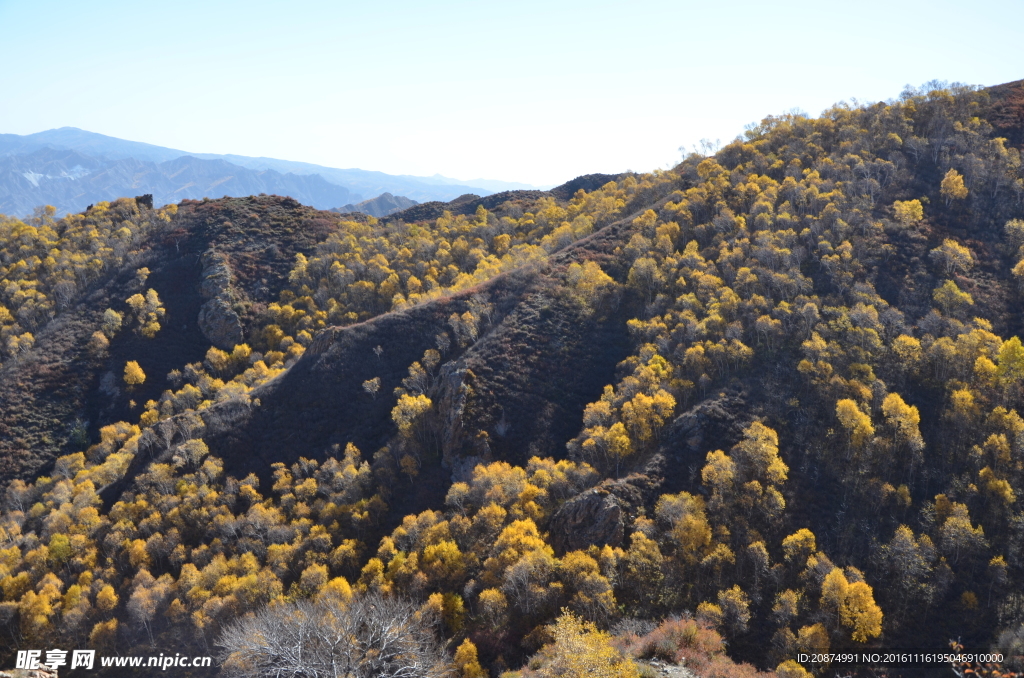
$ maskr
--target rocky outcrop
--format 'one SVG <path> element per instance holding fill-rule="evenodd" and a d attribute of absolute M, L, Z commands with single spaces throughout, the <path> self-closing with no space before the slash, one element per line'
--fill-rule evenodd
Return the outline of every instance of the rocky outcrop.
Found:
<path fill-rule="evenodd" d="M 236 345 L 243 342 L 243 331 L 240 318 L 227 301 L 219 297 L 206 302 L 201 308 L 198 317 L 198 324 L 205 337 L 214 345 L 222 349 L 230 350 Z"/>
<path fill-rule="evenodd" d="M 758 414 L 750 409 L 746 393 L 737 391 L 723 393 L 698 403 L 675 418 L 663 435 L 658 454 L 666 460 L 665 484 L 661 491 L 669 493 L 677 492 L 700 482 L 697 473 L 704 463 L 708 452 L 719 449 L 728 450 L 742 439 L 744 429 Z"/>
<path fill-rule="evenodd" d="M 672 423 L 664 439 L 663 450 L 669 457 L 699 455 L 715 449 L 728 450 L 742 438 L 743 429 L 752 419 L 743 394 L 722 394 L 716 398 L 705 400 L 677 417 Z"/>
<path fill-rule="evenodd" d="M 229 350 L 243 342 L 244 336 L 241 319 L 232 307 L 237 295 L 232 287 L 232 272 L 226 256 L 213 250 L 209 250 L 202 255 L 203 270 L 200 288 L 203 297 L 209 299 L 201 307 L 198 316 L 198 324 L 205 337 L 218 348 Z"/>
<path fill-rule="evenodd" d="M 659 479 L 643 474 L 633 474 L 622 479 L 615 480 L 609 479 L 569 500 L 556 511 L 549 526 L 550 540 L 557 553 L 562 554 L 569 551 L 585 549 L 592 545 L 620 546 L 624 544 L 628 528 L 639 514 L 639 510 L 658 486 Z"/>
<path fill-rule="evenodd" d="M 605 545 L 618 546 L 623 543 L 625 528 L 624 514 L 628 508 L 619 498 L 603 487 L 599 486 L 578 495 L 564 504 L 552 518 L 550 533 L 552 543 L 559 553 L 586 548 L 591 545 Z"/>
<path fill-rule="evenodd" d="M 474 467 L 460 461 L 460 457 L 463 447 L 463 414 L 469 389 L 465 382 L 467 370 L 461 361 L 453 361 L 442 365 L 438 378 L 438 411 L 440 423 L 440 435 L 442 451 L 442 460 L 445 467 L 452 469 L 453 481 L 466 480 Z"/>
<path fill-rule="evenodd" d="M 201 276 L 200 290 L 203 298 L 210 299 L 223 295 L 231 295 L 232 272 L 227 257 L 223 254 L 211 249 L 203 254 L 201 261 L 204 267 Z"/>
<path fill-rule="evenodd" d="M 471 480 L 476 466 L 489 463 L 490 460 L 478 455 L 471 455 L 473 456 L 454 457 L 446 461 L 446 468 L 450 468 L 452 482 L 467 482 Z"/>

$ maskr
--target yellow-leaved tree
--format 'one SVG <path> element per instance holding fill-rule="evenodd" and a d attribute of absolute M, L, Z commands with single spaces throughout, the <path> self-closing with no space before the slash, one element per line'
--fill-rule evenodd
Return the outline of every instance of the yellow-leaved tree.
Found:
<path fill-rule="evenodd" d="M 403 394 L 392 411 L 392 418 L 398 427 L 400 434 L 407 438 L 412 436 L 414 427 L 419 418 L 432 407 L 432 401 L 426 396 L 421 394 L 415 396 L 407 394 Z"/>
<path fill-rule="evenodd" d="M 455 664 L 460 672 L 462 678 L 484 678 L 488 675 L 479 663 L 477 655 L 477 649 L 475 645 L 471 640 L 467 638 L 462 643 L 455 652 L 454 659 Z"/>
<path fill-rule="evenodd" d="M 131 389 L 145 382 L 146 376 L 144 372 L 137 361 L 128 361 L 125 366 L 124 373 L 124 381 Z"/>
<path fill-rule="evenodd" d="M 964 183 L 963 177 L 956 170 L 951 168 L 944 177 L 940 185 L 940 190 L 941 194 L 946 200 L 947 207 L 954 199 L 959 200 L 964 199 L 968 194 L 968 190 Z"/>
<path fill-rule="evenodd" d="M 870 415 L 862 411 L 855 401 L 851 399 L 842 399 L 837 402 L 836 413 L 841 424 L 850 433 L 850 444 L 855 450 L 863 447 L 875 432 Z"/>
<path fill-rule="evenodd" d="M 826 576 L 822 584 L 821 607 L 838 616 L 839 621 L 850 630 L 852 641 L 863 642 L 880 635 L 883 616 L 882 610 L 874 601 L 872 588 L 864 581 L 850 582 L 842 569 L 836 567 Z"/>
<path fill-rule="evenodd" d="M 551 629 L 554 642 L 544 647 L 539 654 L 538 661 L 541 665 L 536 675 L 543 678 L 639 678 L 639 670 L 635 663 L 612 645 L 610 634 L 599 630 L 593 623 L 585 622 L 567 610 L 564 610 Z"/>
<path fill-rule="evenodd" d="M 920 200 L 910 200 L 908 201 L 895 201 L 893 205 L 894 214 L 896 219 L 902 226 L 907 227 L 919 222 L 923 219 L 923 207 Z"/>

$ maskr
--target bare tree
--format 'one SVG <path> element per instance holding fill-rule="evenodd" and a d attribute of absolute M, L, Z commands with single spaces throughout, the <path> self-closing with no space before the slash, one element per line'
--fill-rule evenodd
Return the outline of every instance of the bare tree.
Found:
<path fill-rule="evenodd" d="M 174 421 L 182 436 L 183 440 L 187 441 L 198 437 L 205 428 L 205 423 L 202 417 L 194 412 L 188 412 L 183 415 L 175 418 Z"/>
<path fill-rule="evenodd" d="M 66 280 L 56 284 L 52 292 L 57 303 L 58 310 L 62 311 L 69 307 L 71 303 L 77 295 L 77 285 L 72 281 Z"/>
<path fill-rule="evenodd" d="M 268 607 L 253 615 L 246 616 L 227 627 L 219 638 L 225 675 L 258 678 L 454 678 L 453 666 L 437 642 L 433 628 L 437 621 L 417 611 L 416 605 L 402 599 L 370 593 L 358 596 L 346 604 L 331 598 Z"/>

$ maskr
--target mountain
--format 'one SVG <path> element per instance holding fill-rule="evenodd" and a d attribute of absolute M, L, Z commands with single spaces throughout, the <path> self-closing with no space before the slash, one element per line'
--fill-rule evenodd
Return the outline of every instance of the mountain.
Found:
<path fill-rule="evenodd" d="M 544 190 L 553 187 L 549 186 L 538 186 L 517 182 L 510 182 L 495 180 L 483 179 L 481 178 L 463 181 L 442 176 L 439 173 L 429 177 L 420 177 L 405 175 L 402 176 L 422 182 L 439 185 L 468 185 L 483 188 L 493 192 L 498 192 L 518 190 Z"/>
<path fill-rule="evenodd" d="M 796 678 L 827 670 L 800 655 L 850 656 L 897 648 L 1003 653 L 1002 676 L 1016 670 L 1024 630 L 1024 343 L 1024 80 L 994 88 L 909 89 L 893 101 L 768 117 L 710 156 L 692 154 L 671 171 L 584 176 L 548 191 L 512 191 L 418 204 L 383 218 L 319 210 L 273 194 L 188 201 L 160 208 L 127 196 L 60 219 L 44 210 L 25 221 L 0 218 L 0 572 L 0 632 L 17 640 L 0 646 L 0 661 L 12 661 L 15 647 L 58 647 L 70 637 L 103 653 L 203 655 L 212 644 L 228 648 L 224 672 L 250 676 L 272 659 L 273 630 L 247 636 L 238 629 L 283 616 L 282 633 L 334 621 L 384 595 L 408 605 L 407 626 L 444 637 L 447 661 L 467 675 L 558 676 L 568 658 L 594 675 L 615 664 L 623 675 L 695 675 Z M 863 662 L 843 675 L 931 675 L 931 668 Z M 993 669 L 955 658 L 956 673 L 988 675 Z M 77 171 L 72 157 L 52 170 Z"/>
<path fill-rule="evenodd" d="M 376 198 L 332 209 L 333 212 L 344 213 L 360 212 L 376 217 L 383 217 L 403 210 L 418 204 L 416 201 L 400 196 L 394 196 L 389 193 L 384 193 Z"/>
<path fill-rule="evenodd" d="M 133 159 L 158 163 L 194 154 L 144 143 L 124 140 L 71 127 L 65 127 L 27 135 L 0 134 L 0 156 L 24 153 L 42 148 L 50 148 L 76 151 L 82 154 L 110 160 Z"/>
<path fill-rule="evenodd" d="M 357 194 L 375 196 L 388 192 L 397 195 L 402 195 L 420 201 L 440 200 L 446 201 L 468 192 L 487 194 L 491 192 L 485 188 L 472 185 L 438 183 L 426 181 L 419 177 L 397 176 L 369 170 L 331 168 L 308 163 L 231 155 L 220 156 L 200 153 L 197 157 L 220 159 L 251 169 L 269 169 L 281 172 L 289 172 L 299 175 L 318 174 L 328 181 L 348 188 Z"/>
<path fill-rule="evenodd" d="M 82 211 L 89 205 L 127 195 L 152 194 L 157 205 L 211 196 L 248 195 L 267 193 L 291 196 L 306 203 L 324 208 L 361 198 L 342 186 L 330 183 L 318 175 L 281 174 L 272 170 L 249 170 L 221 160 L 210 160 L 184 156 L 158 163 L 134 158 L 100 159 L 71 150 L 61 150 L 46 146 L 27 153 L 0 157 L 0 213 L 28 214 L 39 205 L 54 205 L 60 213 Z"/>
<path fill-rule="evenodd" d="M 218 195 L 250 195 L 261 182 L 278 188 L 269 189 L 318 207 L 328 208 L 388 193 L 405 196 L 417 201 L 447 201 L 467 193 L 486 195 L 494 191 L 527 188 L 525 184 L 487 180 L 467 183 L 441 177 L 396 176 L 368 170 L 331 168 L 308 163 L 233 155 L 193 153 L 115 138 L 74 128 L 67 127 L 28 135 L 0 134 L 0 159 L 22 158 L 5 164 L 18 175 L 35 175 L 48 186 L 41 187 L 26 179 L 32 188 L 10 174 L 0 184 L 0 195 L 6 195 L 0 209 L 24 216 L 35 207 L 42 205 L 52 191 L 61 213 L 83 209 L 87 205 L 118 195 L 144 192 L 131 180 L 116 185 L 108 183 L 113 175 L 127 177 L 132 161 L 159 165 L 185 157 L 231 164 L 231 169 L 222 165 L 195 165 L 190 171 L 196 175 L 195 185 L 186 187 L 156 179 L 151 191 L 160 200 L 169 195 L 168 201 L 199 197 L 215 197 L 217 190 L 229 189 Z M 35 154 L 46 149 L 74 151 L 79 162 L 76 176 L 46 171 Z M 323 202 L 330 193 L 321 185 L 325 182 L 341 187 L 351 195 L 343 202 Z M 73 182 L 100 169 L 112 173 L 86 185 Z M 52 183 L 56 178 L 66 183 L 58 186 Z M 303 179 L 284 179 L 289 174 Z M 199 195 L 205 189 L 213 192 Z"/>

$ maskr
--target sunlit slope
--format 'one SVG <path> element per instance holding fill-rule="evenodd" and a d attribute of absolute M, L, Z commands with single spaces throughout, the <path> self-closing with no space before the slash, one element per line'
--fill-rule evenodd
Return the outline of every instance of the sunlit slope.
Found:
<path fill-rule="evenodd" d="M 453 647 L 470 637 L 485 666 L 515 668 L 549 640 L 544 629 L 564 607 L 606 628 L 624 619 L 690 614 L 725 637 L 731 655 L 770 670 L 797 653 L 881 646 L 941 648 L 951 636 L 984 648 L 1020 623 L 1024 518 L 1017 494 L 1024 483 L 1024 350 L 1020 343 L 1024 246 L 1024 196 L 1016 83 L 987 91 L 962 88 L 906 93 L 890 103 L 829 109 L 819 118 L 772 116 L 712 157 L 691 156 L 670 172 L 631 176 L 569 192 L 513 193 L 497 204 L 454 202 L 439 213 L 355 222 L 275 198 L 186 203 L 165 217 L 120 206 L 152 225 L 86 289 L 73 293 L 22 349 L 22 306 L 5 281 L 5 340 L 16 338 L 3 373 L 35 384 L 25 365 L 47 353 L 87 360 L 80 409 L 54 410 L 62 427 L 74 416 L 91 422 L 49 449 L 58 458 L 49 476 L 9 486 L 2 521 L 3 622 L 19 642 L 43 644 L 77 636 L 104 647 L 203 648 L 228 621 L 273 601 L 368 590 L 398 593 L 438 611 Z M 4 280 L 57 297 L 45 248 L 18 250 L 33 228 L 7 221 Z M 74 316 L 80 339 L 59 350 L 60 326 Z"/>

